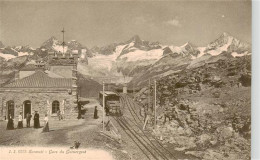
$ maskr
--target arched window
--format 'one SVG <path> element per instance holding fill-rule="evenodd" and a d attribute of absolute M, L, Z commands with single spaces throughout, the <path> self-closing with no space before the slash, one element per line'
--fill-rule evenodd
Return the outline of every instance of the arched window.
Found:
<path fill-rule="evenodd" d="M 14 101 L 11 100 L 7 102 L 7 107 L 8 113 L 7 111 L 8 116 L 11 115 L 13 119 L 14 117 Z"/>
<path fill-rule="evenodd" d="M 57 112 L 60 108 L 59 109 L 60 104 L 59 101 L 53 101 L 52 106 L 52 114 L 57 113 Z"/>

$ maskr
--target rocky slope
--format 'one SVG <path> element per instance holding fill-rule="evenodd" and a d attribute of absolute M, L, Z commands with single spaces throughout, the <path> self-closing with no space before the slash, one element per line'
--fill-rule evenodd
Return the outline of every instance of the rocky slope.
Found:
<path fill-rule="evenodd" d="M 179 47 L 174 46 L 170 46 L 163 48 L 164 50 L 163 56 L 155 62 L 149 66 L 149 68 L 144 70 L 141 74 L 135 76 L 130 85 L 141 86 L 146 83 L 149 78 L 155 79 L 166 76 L 173 73 L 181 71 L 185 69 L 189 69 L 198 67 L 203 65 L 207 63 L 212 63 L 217 61 L 221 59 L 223 60 L 234 59 L 248 55 L 251 55 L 251 49 L 249 44 L 242 42 L 224 32 L 219 38 L 212 42 L 206 47 L 197 47 L 191 43 L 187 43 Z"/>
<path fill-rule="evenodd" d="M 191 154 L 201 159 L 250 159 L 251 125 L 251 55 L 238 58 L 234 58 L 218 59 L 197 67 L 192 67 L 159 79 L 157 79 L 157 107 L 157 111 L 158 115 L 157 120 L 157 129 L 154 134 L 165 143 L 171 143 L 175 145 L 175 150 L 183 151 L 187 154 Z M 152 110 L 152 108 L 148 108 L 148 90 L 146 86 L 135 95 L 136 99 L 140 103 L 144 110 Z M 155 95 L 153 85 L 150 89 L 151 96 Z"/>

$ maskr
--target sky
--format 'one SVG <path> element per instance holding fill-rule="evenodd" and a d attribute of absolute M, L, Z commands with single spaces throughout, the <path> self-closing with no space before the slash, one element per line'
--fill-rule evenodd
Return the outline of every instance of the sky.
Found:
<path fill-rule="evenodd" d="M 141 39 L 153 42 L 157 41 L 166 45 L 180 45 L 189 42 L 197 46 L 205 46 L 210 42 L 217 39 L 224 31 L 235 37 L 245 42 L 251 43 L 251 1 L 155 1 L 151 2 L 145 1 L 109 1 L 105 2 L 97 1 L 93 2 L 89 1 L 57 1 L 53 2 L 47 1 L 29 2 L 6 2 L 0 1 L 0 41 L 7 46 L 28 45 L 34 47 L 38 47 L 45 41 L 53 36 L 62 41 L 62 35 L 61 31 L 64 26 L 65 30 L 65 41 L 76 40 L 87 47 L 99 46 L 99 47 L 113 43 L 125 42 L 135 35 L 139 35 Z"/>

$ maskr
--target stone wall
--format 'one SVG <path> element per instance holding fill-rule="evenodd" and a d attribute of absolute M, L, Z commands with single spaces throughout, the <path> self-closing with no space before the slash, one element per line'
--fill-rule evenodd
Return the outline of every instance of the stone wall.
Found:
<path fill-rule="evenodd" d="M 38 111 L 39 115 L 40 113 L 40 118 L 43 119 L 45 114 L 48 112 L 48 106 L 50 106 L 49 109 L 49 117 L 52 118 L 57 119 L 57 115 L 53 114 L 51 114 L 52 102 L 56 100 L 59 101 L 60 105 L 60 109 L 63 102 L 64 100 L 64 115 L 66 119 L 76 119 L 78 115 L 77 101 L 76 94 L 74 93 L 69 94 L 68 90 L 66 89 L 27 89 L 6 89 L 0 88 L 0 120 L 4 120 L 7 115 L 7 103 L 9 100 L 13 100 L 15 108 L 14 113 L 14 117 L 17 118 L 19 114 L 19 112 L 23 112 L 23 105 L 24 101 L 28 100 L 31 101 L 31 113 L 34 114 L 34 111 Z M 48 101 L 49 103 L 51 105 L 48 105 Z"/>

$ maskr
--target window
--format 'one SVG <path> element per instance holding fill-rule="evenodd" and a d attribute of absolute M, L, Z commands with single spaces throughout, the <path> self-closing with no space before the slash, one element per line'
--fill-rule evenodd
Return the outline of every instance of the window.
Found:
<path fill-rule="evenodd" d="M 13 119 L 14 117 L 14 101 L 11 100 L 7 102 L 8 112 L 7 114 L 9 115 L 7 116 L 11 115 Z"/>
<path fill-rule="evenodd" d="M 52 114 L 57 113 L 57 112 L 60 108 L 59 107 L 60 103 L 59 105 L 59 101 L 53 101 L 52 106 Z"/>

